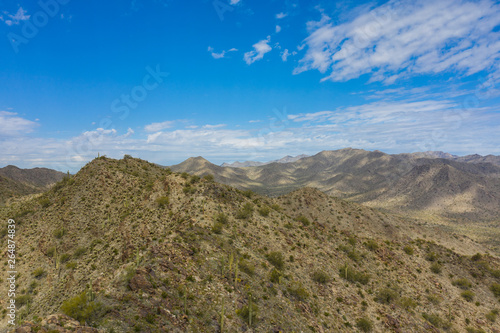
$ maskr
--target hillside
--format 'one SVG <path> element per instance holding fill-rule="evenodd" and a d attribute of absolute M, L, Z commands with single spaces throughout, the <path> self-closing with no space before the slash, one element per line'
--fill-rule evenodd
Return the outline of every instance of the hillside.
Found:
<path fill-rule="evenodd" d="M 303 155 L 293 156 L 288 155 L 278 160 L 269 161 L 269 162 L 247 161 L 241 162 L 237 161 L 232 163 L 224 163 L 220 166 L 225 167 L 234 167 L 238 168 L 242 167 L 259 166 L 265 165 L 273 163 L 289 163 L 294 162 L 305 157 L 308 157 L 308 155 L 302 154 Z"/>
<path fill-rule="evenodd" d="M 217 181 L 244 189 L 249 189 L 265 195 L 277 196 L 305 186 L 314 187 L 328 194 L 363 203 L 368 203 L 375 207 L 388 208 L 394 211 L 408 211 L 421 210 L 451 218 L 464 217 L 472 219 L 495 220 L 500 216 L 500 167 L 489 163 L 468 163 L 439 158 L 423 158 L 409 154 L 391 155 L 376 151 L 372 152 L 356 149 L 344 149 L 333 151 L 324 151 L 310 157 L 303 158 L 295 162 L 283 164 L 275 163 L 257 167 L 235 168 L 220 168 L 203 159 L 203 164 L 193 160 L 189 163 L 185 162 L 171 167 L 173 171 L 194 173 L 200 175 L 212 173 Z"/>
<path fill-rule="evenodd" d="M 500 260 L 487 254 L 472 255 L 486 250 L 466 237 L 452 233 L 438 225 L 424 225 L 326 195 L 316 189 L 304 188 L 277 198 L 269 198 L 213 182 L 212 178 L 175 173 L 138 159 L 113 160 L 102 157 L 92 161 L 71 178 L 66 178 L 40 197 L 0 209 L 0 219 L 16 219 L 18 310 L 18 317 L 28 332 L 51 327 L 49 323 L 60 320 L 75 328 L 76 323 L 69 318 L 50 316 L 61 311 L 104 332 L 425 332 L 486 330 L 497 332 L 500 291 Z M 7 249 L 7 227 L 1 229 L 2 249 Z M 8 326 L 5 311 L 0 324 L 0 330 Z M 1 283 L 0 294 L 7 295 L 7 283 Z M 195 166 L 204 161 L 195 158 L 189 162 Z M 5 308 L 7 300 L 2 296 L 0 307 Z"/>
<path fill-rule="evenodd" d="M 3 205 L 8 199 L 25 195 L 37 193 L 40 193 L 47 190 L 52 185 L 61 180 L 65 174 L 54 170 L 43 168 L 23 169 L 10 165 L 0 169 L 0 205 Z"/>
<path fill-rule="evenodd" d="M 451 154 L 438 151 L 427 151 L 429 152 L 416 153 L 410 154 L 417 157 L 421 157 L 442 158 L 452 160 L 459 162 L 474 163 L 490 163 L 495 165 L 500 166 L 500 156 L 490 155 L 483 156 L 477 154 L 462 156 L 453 155 Z"/>

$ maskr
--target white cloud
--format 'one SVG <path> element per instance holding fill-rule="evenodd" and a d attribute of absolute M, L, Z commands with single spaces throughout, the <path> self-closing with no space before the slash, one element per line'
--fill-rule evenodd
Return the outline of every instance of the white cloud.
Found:
<path fill-rule="evenodd" d="M 282 19 L 286 17 L 287 15 L 288 17 L 288 13 L 281 12 L 277 14 L 276 15 L 276 19 Z"/>
<path fill-rule="evenodd" d="M 17 113 L 5 111 L 0 111 L 0 138 L 4 137 L 13 136 L 17 136 L 33 132 L 35 128 L 39 126 L 37 123 L 17 116 Z"/>
<path fill-rule="evenodd" d="M 271 46 L 269 44 L 271 40 L 271 36 L 268 36 L 267 39 L 259 41 L 259 42 L 253 45 L 254 50 L 252 51 L 247 52 L 244 54 L 244 58 L 245 62 L 249 65 L 255 62 L 256 61 L 263 59 L 264 55 L 272 50 Z"/>
<path fill-rule="evenodd" d="M 280 27 L 282 26 L 276 25 L 275 32 L 277 33 L 281 32 L 282 28 Z"/>
<path fill-rule="evenodd" d="M 233 52 L 235 52 L 239 50 L 235 48 L 232 48 L 226 51 L 224 49 L 222 52 L 218 53 L 214 52 L 214 48 L 210 46 L 208 48 L 208 52 L 210 52 L 212 57 L 215 59 L 220 59 L 225 57 L 226 53 Z"/>
<path fill-rule="evenodd" d="M 208 124 L 201 127 L 204 129 L 212 129 L 221 128 L 226 126 L 225 124 L 221 124 L 213 125 Z"/>
<path fill-rule="evenodd" d="M 236 5 L 242 1 L 240 0 L 230 0 L 230 5 Z"/>
<path fill-rule="evenodd" d="M 332 20 L 324 14 L 319 22 L 308 22 L 309 37 L 305 39 L 303 46 L 307 46 L 307 52 L 294 72 L 295 74 L 314 69 L 328 74 L 323 80 L 346 81 L 368 73 L 371 81 L 380 81 L 390 84 L 402 77 L 425 74 L 433 74 L 448 71 L 458 72 L 463 75 L 470 75 L 483 70 L 491 70 L 496 62 L 500 61 L 500 32 L 494 30 L 500 23 L 500 4 L 487 0 L 472 2 L 460 0 L 432 1 L 420 0 L 415 2 L 390 2 L 358 16 L 351 21 L 341 24 L 334 24 Z"/>
<path fill-rule="evenodd" d="M 11 26 L 12 25 L 17 25 L 21 22 L 24 21 L 29 20 L 30 16 L 31 15 L 26 15 L 27 11 L 20 7 L 16 13 L 17 14 L 11 15 L 13 14 L 8 14 L 8 12 L 3 12 L 11 19 L 6 19 L 2 16 L 0 16 L 0 20 L 4 21 L 7 25 Z"/>
<path fill-rule="evenodd" d="M 174 121 L 166 121 L 158 123 L 153 123 L 145 126 L 144 128 L 146 132 L 156 132 L 172 127 L 174 123 Z"/>
<path fill-rule="evenodd" d="M 284 62 L 286 62 L 287 61 L 289 56 L 293 56 L 297 54 L 297 53 L 298 52 L 294 51 L 290 53 L 288 49 L 286 49 L 281 53 L 281 57 Z"/>

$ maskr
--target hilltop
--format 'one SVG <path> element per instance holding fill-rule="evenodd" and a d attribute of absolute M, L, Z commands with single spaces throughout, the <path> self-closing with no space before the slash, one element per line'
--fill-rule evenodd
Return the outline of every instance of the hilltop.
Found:
<path fill-rule="evenodd" d="M 13 204 L 0 210 L 2 220 L 14 217 L 17 225 L 18 261 L 18 318 L 37 330 L 56 318 L 44 319 L 61 311 L 104 332 L 333 332 L 406 332 L 422 332 L 446 330 L 464 332 L 468 329 L 485 329 L 494 332 L 500 294 L 500 260 L 467 237 L 451 233 L 440 225 L 420 225 L 413 221 L 330 196 L 316 189 L 303 188 L 274 199 L 214 182 L 212 177 L 176 173 L 139 159 L 114 160 L 102 157 L 92 161 L 72 177 L 64 179 L 39 197 Z M 6 284 L 0 284 L 0 293 L 6 294 Z M 198 158 L 190 161 L 195 165 L 205 162 Z M 5 312 L 0 327 L 6 328 Z M 6 238 L 2 237 L 2 248 L 6 249 Z M 4 237 L 7 232 L 4 226 L 1 233 Z"/>

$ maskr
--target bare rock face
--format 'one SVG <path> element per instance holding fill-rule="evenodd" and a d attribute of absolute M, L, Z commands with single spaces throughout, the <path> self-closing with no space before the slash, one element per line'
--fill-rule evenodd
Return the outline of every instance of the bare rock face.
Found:
<path fill-rule="evenodd" d="M 21 326 L 15 329 L 10 331 L 9 333 L 33 333 L 31 332 L 45 333 L 51 331 L 55 331 L 65 333 L 69 332 L 76 333 L 95 333 L 99 332 L 97 329 L 80 325 L 80 323 L 74 319 L 66 315 L 62 314 L 53 314 L 42 320 L 39 325 L 31 322 L 26 322 Z"/>

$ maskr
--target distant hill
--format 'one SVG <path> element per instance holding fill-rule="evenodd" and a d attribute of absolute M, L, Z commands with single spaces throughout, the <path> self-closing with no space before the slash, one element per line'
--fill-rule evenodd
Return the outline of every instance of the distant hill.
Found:
<path fill-rule="evenodd" d="M 259 166 L 274 163 L 291 163 L 303 158 L 308 157 L 308 155 L 303 154 L 301 155 L 295 156 L 295 157 L 288 155 L 278 160 L 275 160 L 267 162 L 249 161 L 241 162 L 237 161 L 232 163 L 224 163 L 220 166 L 225 167 L 244 167 Z"/>
<path fill-rule="evenodd" d="M 15 166 L 10 165 L 0 169 L 0 204 L 4 203 L 7 199 L 24 195 L 38 193 L 46 191 L 50 186 L 61 180 L 65 175 L 64 173 L 45 168 L 21 169 Z"/>
<path fill-rule="evenodd" d="M 441 225 L 426 224 L 330 196 L 314 188 L 302 188 L 274 199 L 215 182 L 210 178 L 178 173 L 135 158 L 115 160 L 102 157 L 93 160 L 72 177 L 66 178 L 38 197 L 21 201 L 0 209 L 0 220 L 15 219 L 17 248 L 16 303 L 20 328 L 10 332 L 53 332 L 57 330 L 85 332 L 346 332 L 465 332 L 473 329 L 494 332 L 500 285 L 500 260 L 465 235 L 454 233 Z M 381 159 L 387 167 L 397 162 L 393 157 L 375 152 L 346 151 L 322 153 L 310 160 L 305 159 L 295 162 L 319 171 L 328 167 L 340 169 L 350 167 L 353 173 L 372 168 L 382 173 Z M 240 169 L 214 167 L 200 157 L 185 161 L 185 167 L 236 172 Z M 7 223 L 0 226 L 0 248 L 7 249 Z M 290 164 L 273 163 L 262 170 L 285 167 L 290 170 Z M 0 295 L 8 295 L 9 283 L 0 283 Z M 0 320 L 0 332 L 9 328 L 5 314 Z M 5 306 L 6 296 L 0 302 Z"/>
<path fill-rule="evenodd" d="M 327 194 L 370 205 L 401 211 L 422 210 L 447 216 L 488 219 L 496 219 L 500 214 L 500 167 L 491 163 L 462 161 L 450 157 L 441 159 L 445 154 L 435 154 L 431 157 L 422 157 L 426 154 L 407 154 L 391 155 L 378 151 L 369 151 L 348 148 L 334 151 L 326 151 L 288 163 L 275 163 L 253 167 L 237 168 L 226 168 L 218 167 L 203 159 L 194 160 L 190 159 L 180 164 L 170 167 L 175 171 L 192 173 L 202 175 L 210 173 L 220 182 L 243 189 L 249 189 L 261 194 L 275 196 L 284 194 L 305 186 L 317 188 Z"/>
<path fill-rule="evenodd" d="M 491 163 L 500 166 L 500 156 L 491 155 L 483 156 L 476 154 L 463 156 L 459 156 L 446 153 L 439 151 L 427 151 L 429 152 L 415 153 L 411 154 L 419 157 L 424 157 L 441 158 L 448 159 L 460 162 L 473 163 Z"/>

